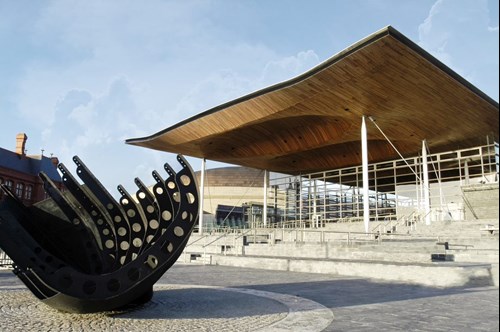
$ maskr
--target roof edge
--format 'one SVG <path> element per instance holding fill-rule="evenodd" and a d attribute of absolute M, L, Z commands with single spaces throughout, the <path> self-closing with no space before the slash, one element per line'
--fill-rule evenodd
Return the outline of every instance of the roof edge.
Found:
<path fill-rule="evenodd" d="M 154 134 L 148 136 L 137 138 L 126 139 L 124 143 L 135 145 L 150 140 L 167 132 L 175 129 L 195 120 L 222 110 L 229 107 L 254 98 L 261 95 L 293 85 L 310 77 L 322 70 L 339 61 L 367 45 L 389 34 L 390 34 L 390 25 L 366 37 L 329 58 L 311 69 L 297 76 L 285 81 L 277 83 L 224 103 L 188 118 L 178 123 L 164 129 Z"/>
<path fill-rule="evenodd" d="M 274 91 L 296 84 L 310 77 L 370 44 L 384 37 L 389 35 L 401 42 L 435 66 L 467 88 L 472 92 L 498 109 L 500 104 L 490 97 L 432 55 L 393 27 L 389 25 L 371 34 L 339 52 L 307 71 L 286 81 L 280 82 L 216 106 L 186 119 L 151 135 L 142 137 L 126 139 L 124 143 L 134 145 L 141 145 L 141 143 L 149 141 L 165 133 L 180 127 L 188 123 L 198 119 L 225 109 L 232 106 L 265 94 Z"/>
<path fill-rule="evenodd" d="M 391 26 L 387 27 L 390 35 L 398 40 L 420 55 L 425 59 L 463 85 L 478 96 L 494 106 L 494 107 L 499 108 L 499 103 L 475 86 L 449 67 L 439 60 L 416 43 Z"/>

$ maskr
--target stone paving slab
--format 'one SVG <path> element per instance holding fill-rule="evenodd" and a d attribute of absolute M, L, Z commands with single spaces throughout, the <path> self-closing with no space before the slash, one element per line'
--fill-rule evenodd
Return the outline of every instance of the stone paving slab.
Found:
<path fill-rule="evenodd" d="M 251 331 L 264 329 L 286 318 L 288 313 L 288 307 L 272 299 L 235 292 L 226 292 L 213 288 L 193 286 L 177 286 L 163 285 L 155 288 L 155 295 L 152 300 L 143 306 L 127 310 L 93 314 L 73 314 L 61 312 L 47 306 L 38 300 L 29 292 L 25 290 L 12 290 L 2 292 L 0 330 L 5 331 L 166 331 L 199 331 L 210 332 Z M 232 303 L 228 307 L 225 303 Z"/>
<path fill-rule="evenodd" d="M 207 326 L 217 326 L 219 331 L 273 331 L 279 331 L 279 322 L 286 322 L 294 300 L 303 300 L 313 307 L 301 311 L 312 313 L 322 312 L 323 331 L 499 331 L 499 289 L 492 287 L 464 288 L 434 288 L 397 283 L 386 283 L 375 280 L 342 277 L 330 275 L 237 268 L 233 267 L 176 264 L 158 282 L 155 297 L 142 311 L 111 316 L 105 324 L 94 329 L 93 325 L 74 330 L 133 330 L 130 324 L 146 319 L 140 315 L 153 315 L 146 320 L 151 329 L 162 330 L 168 324 L 180 323 L 180 325 L 170 325 L 169 331 L 203 330 Z M 0 321 L 0 331 L 13 331 L 9 325 L 9 311 L 5 309 L 8 296 L 14 292 L 24 292 L 28 298 L 25 306 L 23 331 L 42 330 L 36 320 L 30 319 L 42 304 L 32 296 L 9 271 L 0 271 L 0 313 L 3 317 Z M 84 319 L 81 315 L 68 316 L 64 317 L 52 331 L 70 331 L 72 322 Z M 298 331 L 316 331 L 319 327 L 303 323 L 315 320 L 307 315 L 303 320 L 287 326 Z M 151 308 L 159 306 L 158 301 L 170 308 L 170 314 L 156 315 Z M 233 325 L 239 318 L 242 326 Z M 170 287 L 169 291 L 160 287 Z M 332 316 L 325 315 L 327 310 Z"/>

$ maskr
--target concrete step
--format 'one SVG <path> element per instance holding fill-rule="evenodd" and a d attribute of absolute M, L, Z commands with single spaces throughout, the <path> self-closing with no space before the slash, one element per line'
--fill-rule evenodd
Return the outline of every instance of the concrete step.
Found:
<path fill-rule="evenodd" d="M 196 264 L 209 265 L 211 264 L 211 260 L 214 255 L 213 254 L 201 253 L 193 253 L 183 252 L 181 256 L 178 260 L 179 263 L 185 263 Z"/>
<path fill-rule="evenodd" d="M 498 218 L 483 218 L 478 220 L 456 221 L 432 221 L 431 225 L 427 225 L 422 221 L 418 222 L 414 227 L 404 226 L 406 225 L 394 222 L 392 225 L 386 222 L 371 222 L 369 229 L 373 232 L 386 230 L 388 231 L 392 231 L 391 225 L 396 228 L 396 233 L 403 234 L 441 235 L 442 233 L 457 234 L 462 234 L 464 233 L 480 237 L 482 233 L 480 229 L 489 224 L 498 227 L 499 223 Z M 352 223 L 332 223 L 326 224 L 324 228 L 320 228 L 326 231 L 349 232 L 364 232 L 364 224 L 360 222 L 356 222 Z M 491 207 L 498 211 L 498 205 Z"/>
<path fill-rule="evenodd" d="M 397 246 L 393 243 L 389 245 L 383 243 L 379 245 L 371 245 L 351 247 L 340 247 L 334 246 L 328 243 L 318 244 L 288 244 L 266 245 L 258 245 L 252 244 L 244 248 L 243 252 L 236 253 L 254 256 L 267 256 L 322 259 L 339 259 L 358 260 L 362 259 L 369 260 L 403 262 L 431 262 L 431 254 L 448 254 L 449 258 L 457 262 L 476 262 L 493 263 L 498 262 L 498 249 L 483 249 L 467 247 L 452 243 L 447 251 L 444 245 L 438 245 L 433 242 L 429 244 L 410 245 L 401 243 L 401 246 Z"/>
<path fill-rule="evenodd" d="M 298 244 L 281 244 L 277 245 L 250 245 L 244 249 L 244 254 L 252 256 L 265 256 L 288 257 L 301 258 L 324 259 L 348 259 L 352 260 L 361 259 L 366 259 L 386 261 L 409 262 L 430 262 L 432 253 L 439 252 L 445 252 L 436 246 L 432 249 L 424 250 L 416 250 L 414 247 L 413 250 L 394 250 L 394 248 L 386 248 L 386 250 L 380 250 L 380 248 L 371 248 L 366 249 L 362 247 L 353 247 L 349 248 L 343 247 L 337 247 L 326 244 L 306 244 L 302 245 Z"/>
<path fill-rule="evenodd" d="M 498 287 L 498 264 L 488 264 L 445 262 L 433 263 L 402 263 L 382 261 L 333 259 L 316 259 L 281 257 L 212 255 L 211 264 L 218 265 L 288 271 L 329 274 L 376 279 L 393 282 L 400 282 L 435 287 L 484 286 L 494 285 Z"/>
<path fill-rule="evenodd" d="M 447 255 L 453 255 L 453 260 L 457 262 L 476 262 L 498 264 L 499 262 L 499 256 L 498 252 L 494 253 L 490 252 L 475 252 L 472 250 L 465 252 L 461 251 L 457 252 L 453 251 L 447 251 Z"/>

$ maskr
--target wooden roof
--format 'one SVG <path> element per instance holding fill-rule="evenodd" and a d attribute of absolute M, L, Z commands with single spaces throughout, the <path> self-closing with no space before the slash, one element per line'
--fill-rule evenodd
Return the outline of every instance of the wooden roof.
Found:
<path fill-rule="evenodd" d="M 371 116 L 401 153 L 406 156 L 416 156 L 421 150 L 421 141 L 426 139 L 432 153 L 485 144 L 487 135 L 498 142 L 499 122 L 499 104 L 486 95 L 393 28 L 386 27 L 353 45 L 302 75 L 218 106 L 147 137 L 130 139 L 126 143 L 169 152 L 290 174 L 295 174 L 341 168 L 361 164 L 360 131 L 362 116 Z M 397 154 L 376 127 L 367 119 L 369 159 L 373 162 L 395 159 Z"/>

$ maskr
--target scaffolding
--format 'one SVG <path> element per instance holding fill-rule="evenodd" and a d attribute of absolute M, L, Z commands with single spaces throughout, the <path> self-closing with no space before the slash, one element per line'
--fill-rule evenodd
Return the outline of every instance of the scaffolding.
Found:
<path fill-rule="evenodd" d="M 420 156 L 371 164 L 368 166 L 369 182 L 369 211 L 370 221 L 398 220 L 404 218 L 439 220 L 464 220 L 467 201 L 462 192 L 462 187 L 473 184 L 498 183 L 498 143 L 465 149 L 431 154 L 427 154 L 429 188 L 425 188 L 423 179 L 424 159 Z M 363 194 L 362 165 L 353 167 L 293 176 L 273 173 L 267 192 L 268 198 L 268 207 L 275 211 L 271 223 L 286 223 L 296 227 L 318 227 L 327 222 L 344 222 L 359 221 L 363 219 L 363 204 L 365 198 Z M 426 209 L 425 190 L 428 190 L 430 210 Z"/>

